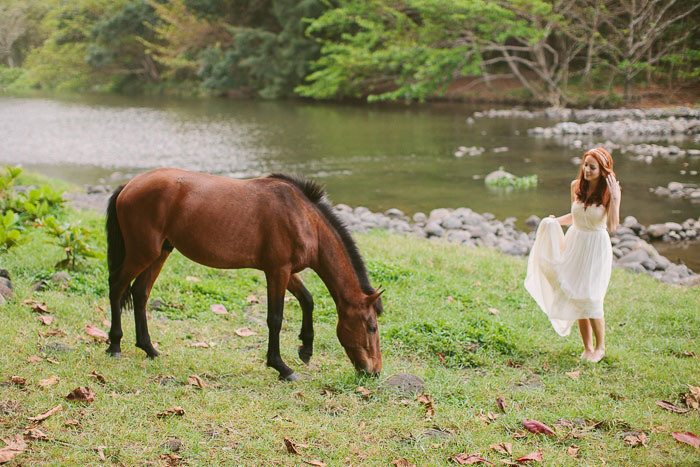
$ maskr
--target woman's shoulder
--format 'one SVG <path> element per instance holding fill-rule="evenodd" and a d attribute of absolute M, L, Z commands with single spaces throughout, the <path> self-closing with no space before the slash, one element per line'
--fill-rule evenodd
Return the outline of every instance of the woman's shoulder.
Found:
<path fill-rule="evenodd" d="M 573 188 L 577 186 L 578 184 L 578 179 L 575 179 L 571 181 L 571 187 Z"/>

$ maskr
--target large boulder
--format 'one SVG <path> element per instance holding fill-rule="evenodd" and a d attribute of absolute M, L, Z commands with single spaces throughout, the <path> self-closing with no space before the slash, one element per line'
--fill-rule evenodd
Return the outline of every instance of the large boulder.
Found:
<path fill-rule="evenodd" d="M 11 299 L 13 295 L 13 285 L 9 273 L 6 269 L 0 269 L 0 300 L 2 300 L 0 303 L 3 303 L 7 300 Z"/>
<path fill-rule="evenodd" d="M 516 178 L 515 175 L 503 170 L 497 170 L 488 174 L 485 178 L 485 183 L 489 184 L 503 178 L 508 179 L 512 179 Z"/>

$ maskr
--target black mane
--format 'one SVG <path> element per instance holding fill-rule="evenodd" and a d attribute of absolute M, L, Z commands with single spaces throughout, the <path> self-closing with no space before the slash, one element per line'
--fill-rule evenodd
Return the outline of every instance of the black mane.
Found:
<path fill-rule="evenodd" d="M 337 232 L 351 260 L 352 265 L 360 284 L 361 288 L 364 293 L 369 295 L 375 293 L 375 290 L 370 283 L 364 262 L 348 228 L 335 212 L 331 203 L 328 199 L 324 188 L 316 182 L 299 175 L 286 174 L 280 173 L 273 173 L 267 177 L 285 181 L 297 187 L 312 202 L 317 206 L 330 226 Z M 378 315 L 384 310 L 380 298 L 375 303 L 375 309 Z"/>

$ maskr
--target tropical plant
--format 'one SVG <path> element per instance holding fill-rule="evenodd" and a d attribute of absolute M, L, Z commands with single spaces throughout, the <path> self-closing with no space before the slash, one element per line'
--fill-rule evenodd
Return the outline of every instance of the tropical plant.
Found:
<path fill-rule="evenodd" d="M 59 269 L 75 269 L 77 261 L 87 258 L 102 258 L 104 255 L 94 250 L 89 243 L 91 232 L 83 227 L 66 223 L 61 225 L 53 216 L 48 216 L 43 219 L 42 225 L 53 238 L 54 242 L 64 250 L 66 258 L 56 263 L 55 267 Z"/>

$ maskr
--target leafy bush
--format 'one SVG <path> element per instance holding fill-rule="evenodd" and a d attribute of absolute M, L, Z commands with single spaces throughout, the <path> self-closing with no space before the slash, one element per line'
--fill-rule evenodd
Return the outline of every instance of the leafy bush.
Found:
<path fill-rule="evenodd" d="M 91 232 L 84 228 L 76 225 L 68 224 L 59 225 L 58 221 L 53 216 L 49 216 L 44 219 L 42 224 L 50 235 L 54 237 L 54 242 L 64 250 L 66 258 L 56 263 L 55 267 L 59 269 L 75 269 L 76 261 L 85 258 L 102 258 L 104 255 L 92 249 L 88 242 Z"/>
<path fill-rule="evenodd" d="M 536 187 L 538 182 L 538 176 L 535 174 L 521 177 L 500 177 L 489 180 L 485 180 L 485 183 L 490 186 L 498 187 L 523 188 L 527 188 Z M 501 165 L 498 170 L 504 171 L 504 169 Z"/>
<path fill-rule="evenodd" d="M 8 249 L 12 246 L 15 246 L 20 238 L 20 231 L 16 228 L 20 217 L 14 212 L 8 209 L 0 219 L 0 250 Z"/>

